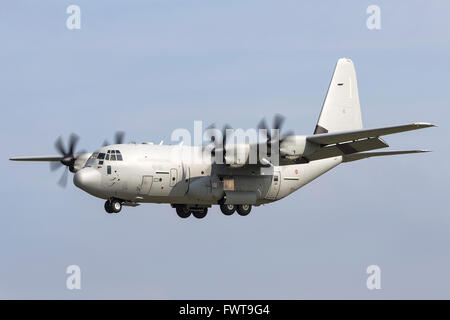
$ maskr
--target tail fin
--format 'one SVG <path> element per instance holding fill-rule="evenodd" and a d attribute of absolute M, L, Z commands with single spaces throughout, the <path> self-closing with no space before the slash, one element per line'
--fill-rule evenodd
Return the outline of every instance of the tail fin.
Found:
<path fill-rule="evenodd" d="M 362 122 L 357 83 L 355 68 L 352 61 L 346 58 L 340 58 L 337 63 L 335 70 L 328 89 L 327 95 L 323 104 L 319 119 L 315 129 L 314 134 L 362 129 Z"/>

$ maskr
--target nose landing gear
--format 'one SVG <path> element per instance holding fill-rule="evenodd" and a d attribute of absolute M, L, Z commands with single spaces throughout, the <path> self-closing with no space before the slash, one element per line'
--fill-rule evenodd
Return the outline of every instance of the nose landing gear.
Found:
<path fill-rule="evenodd" d="M 115 199 L 110 199 L 106 201 L 104 207 L 106 212 L 110 214 L 114 213 L 118 213 L 120 212 L 122 208 L 122 204 L 119 200 Z"/>

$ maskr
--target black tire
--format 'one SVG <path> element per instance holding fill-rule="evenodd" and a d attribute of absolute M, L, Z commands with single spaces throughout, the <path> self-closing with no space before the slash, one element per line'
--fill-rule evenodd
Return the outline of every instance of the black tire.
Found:
<path fill-rule="evenodd" d="M 236 206 L 235 205 L 225 204 L 221 204 L 220 207 L 220 209 L 223 214 L 228 216 L 233 214 L 236 210 Z"/>
<path fill-rule="evenodd" d="M 177 214 L 179 217 L 185 219 L 183 218 L 188 218 L 191 214 L 190 210 L 186 207 L 176 207 L 176 210 Z"/>
<path fill-rule="evenodd" d="M 200 211 L 193 211 L 192 214 L 193 214 L 195 218 L 199 219 L 203 219 L 207 214 L 208 210 L 209 209 L 205 208 Z"/>
<path fill-rule="evenodd" d="M 112 214 L 113 212 L 110 201 L 109 200 L 105 202 L 104 206 L 105 210 L 108 214 Z"/>
<path fill-rule="evenodd" d="M 122 207 L 122 205 L 120 201 L 116 200 L 112 200 L 110 203 L 111 209 L 114 213 L 119 213 L 121 211 Z"/>
<path fill-rule="evenodd" d="M 238 205 L 236 209 L 237 213 L 242 216 L 246 216 L 247 215 L 251 212 L 252 206 L 247 204 L 243 204 L 245 205 Z"/>

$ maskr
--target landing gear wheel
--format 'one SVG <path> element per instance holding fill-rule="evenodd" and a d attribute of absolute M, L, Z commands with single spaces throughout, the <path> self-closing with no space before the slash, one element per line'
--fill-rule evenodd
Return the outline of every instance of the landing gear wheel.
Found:
<path fill-rule="evenodd" d="M 192 213 L 197 219 L 201 219 L 205 217 L 207 214 L 208 209 L 206 208 L 204 208 L 200 211 L 193 211 Z"/>
<path fill-rule="evenodd" d="M 114 213 L 119 213 L 121 211 L 122 207 L 122 205 L 120 201 L 113 199 L 110 203 L 111 208 Z"/>
<path fill-rule="evenodd" d="M 243 204 L 245 205 L 238 205 L 236 211 L 237 211 L 239 215 L 244 216 L 248 215 L 250 212 L 252 208 L 252 206 L 247 204 Z"/>
<path fill-rule="evenodd" d="M 236 206 L 231 204 L 221 204 L 220 206 L 220 210 L 221 210 L 223 214 L 228 216 L 233 214 L 236 210 Z"/>
<path fill-rule="evenodd" d="M 104 205 L 105 210 L 108 214 L 112 214 L 113 212 L 113 208 L 112 210 L 111 204 L 109 200 L 107 200 Z"/>
<path fill-rule="evenodd" d="M 186 207 L 176 207 L 176 211 L 178 216 L 181 218 L 188 218 L 191 214 L 190 210 Z"/>

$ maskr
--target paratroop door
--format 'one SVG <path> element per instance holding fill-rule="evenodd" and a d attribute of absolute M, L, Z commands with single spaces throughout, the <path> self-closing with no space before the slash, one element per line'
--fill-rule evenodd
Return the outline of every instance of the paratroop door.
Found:
<path fill-rule="evenodd" d="M 266 196 L 267 199 L 276 199 L 277 196 L 280 188 L 280 182 L 281 184 L 280 177 L 280 172 L 278 171 L 274 171 L 272 179 L 271 185 L 268 192 Z"/>

